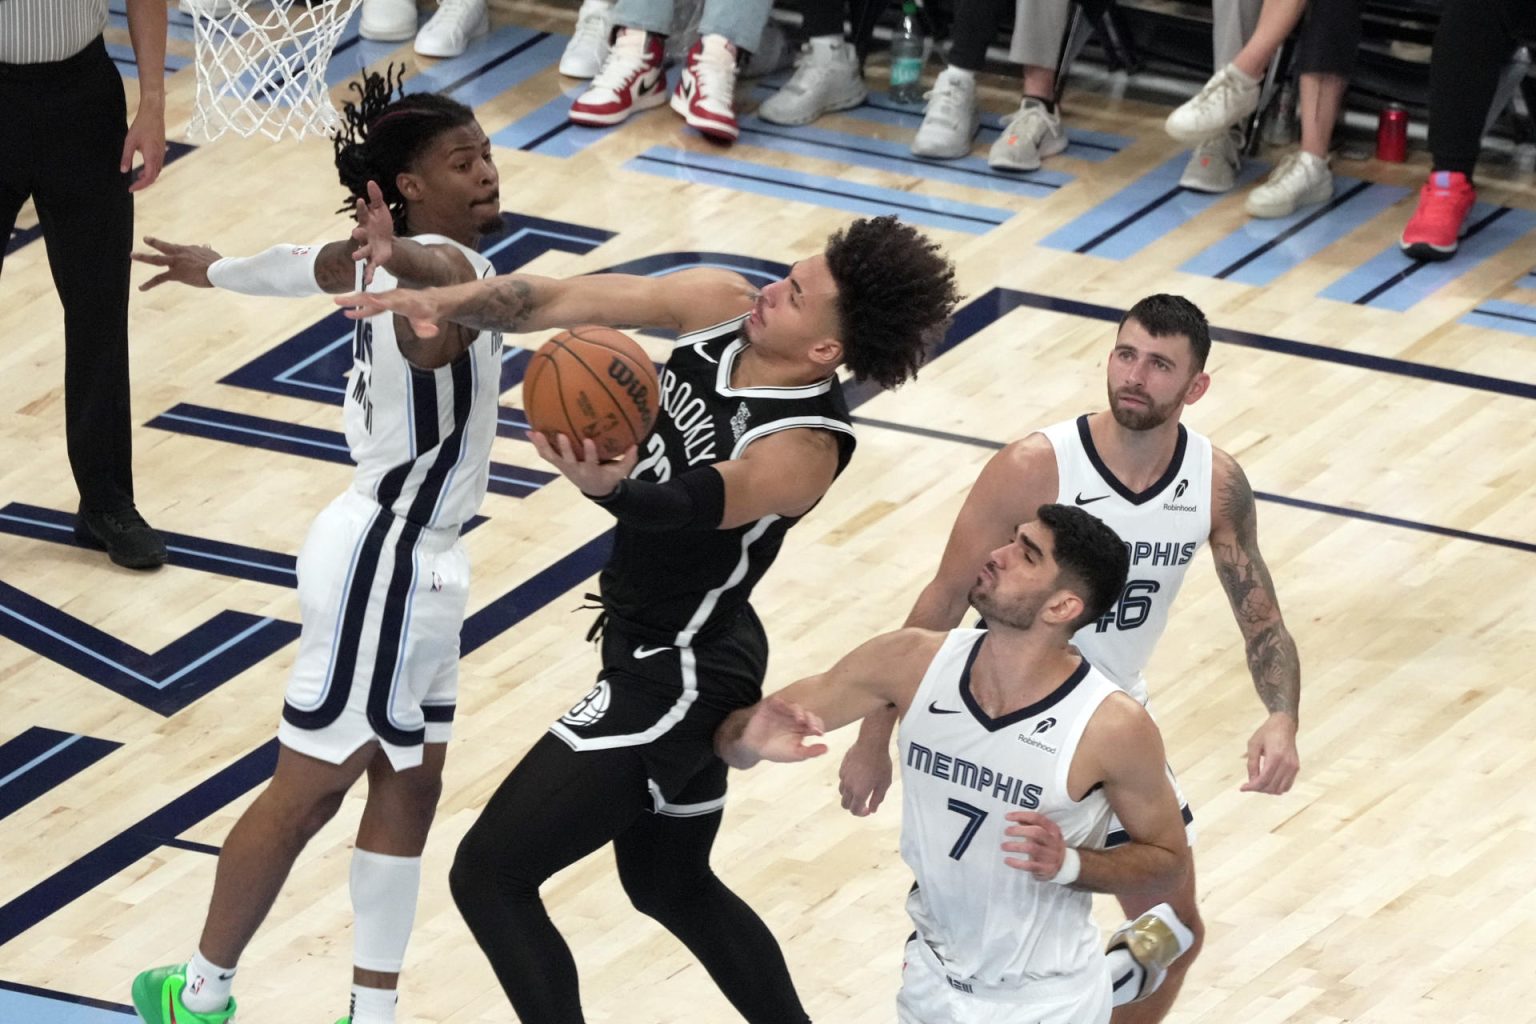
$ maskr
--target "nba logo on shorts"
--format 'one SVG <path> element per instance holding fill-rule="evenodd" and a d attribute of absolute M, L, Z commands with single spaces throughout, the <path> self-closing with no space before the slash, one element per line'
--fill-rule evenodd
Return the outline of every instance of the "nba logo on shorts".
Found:
<path fill-rule="evenodd" d="M 568 712 L 561 718 L 561 722 L 573 726 L 591 725 L 599 720 L 607 710 L 610 702 L 610 683 L 606 680 L 600 680 L 592 690 Z"/>

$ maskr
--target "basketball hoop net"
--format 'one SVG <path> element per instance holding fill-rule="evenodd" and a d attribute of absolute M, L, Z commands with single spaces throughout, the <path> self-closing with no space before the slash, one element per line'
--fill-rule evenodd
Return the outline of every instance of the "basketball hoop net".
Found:
<path fill-rule="evenodd" d="M 197 75 L 196 106 L 188 131 L 191 138 L 209 142 L 230 131 L 247 138 L 259 132 L 276 141 L 288 136 L 300 138 L 309 133 L 333 135 L 340 125 L 340 116 L 331 103 L 324 74 L 338 40 L 359 0 L 234 0 L 231 5 L 214 0 L 195 0 L 187 5 L 194 20 Z"/>

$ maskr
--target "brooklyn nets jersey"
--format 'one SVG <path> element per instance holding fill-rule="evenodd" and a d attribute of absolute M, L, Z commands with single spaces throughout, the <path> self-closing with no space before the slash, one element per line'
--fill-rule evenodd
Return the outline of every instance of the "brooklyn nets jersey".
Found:
<path fill-rule="evenodd" d="M 352 487 L 406 521 L 424 528 L 458 528 L 479 509 L 488 485 L 491 445 L 496 433 L 502 342 L 500 332 L 480 331 L 465 353 L 450 365 L 431 370 L 411 366 L 398 347 L 393 314 L 386 312 L 357 322 L 353 340 L 353 364 L 344 406 L 345 435 L 357 468 Z M 422 244 L 449 244 L 462 251 L 481 278 L 492 276 L 495 270 L 483 256 L 443 236 L 417 235 L 413 239 Z M 397 278 L 378 268 L 369 292 L 397 288 Z"/>
<path fill-rule="evenodd" d="M 1126 544 L 1132 557 L 1126 586 L 1117 604 L 1096 622 L 1081 629 L 1072 641 L 1094 666 L 1145 705 L 1148 697 L 1143 670 L 1166 627 L 1169 612 L 1191 562 L 1210 535 L 1212 495 L 1212 446 L 1207 438 L 1180 425 L 1175 451 L 1165 474 L 1142 493 L 1131 492 L 1107 468 L 1093 444 L 1086 415 L 1042 430 L 1054 448 L 1059 481 L 1058 502 L 1085 508 L 1111 527 Z"/>
<path fill-rule="evenodd" d="M 835 375 L 807 386 L 738 388 L 731 386 L 732 369 L 747 344 L 743 330 L 745 316 L 680 337 L 660 377 L 661 407 L 655 429 L 642 445 L 632 479 L 661 483 L 693 469 L 741 457 L 750 444 L 773 433 L 798 427 L 830 430 L 838 442 L 838 474 L 846 466 L 855 444 L 848 408 Z M 613 552 L 600 578 L 604 608 L 623 627 L 666 644 L 684 647 L 727 626 L 747 602 L 753 588 L 777 556 L 785 533 L 799 518 L 771 515 L 732 529 L 650 531 L 617 524 Z"/>
<path fill-rule="evenodd" d="M 918 880 L 907 904 L 918 933 L 950 975 L 986 986 L 1018 987 L 1093 971 L 1101 965 L 1100 936 L 1090 917 L 1092 894 L 1041 880 L 1004 862 L 1006 814 L 1018 810 L 1037 811 L 1057 822 L 1069 847 L 1103 848 L 1111 811 L 1106 798 L 1097 787 L 1078 802 L 1069 797 L 1068 774 L 1085 727 L 1103 700 L 1117 692 L 1113 683 L 1085 662 L 1050 695 L 1028 707 L 993 720 L 980 708 L 971 691 L 970 672 L 987 634 L 985 629 L 952 630 L 929 666 L 899 730 L 903 799 L 901 853 Z"/>

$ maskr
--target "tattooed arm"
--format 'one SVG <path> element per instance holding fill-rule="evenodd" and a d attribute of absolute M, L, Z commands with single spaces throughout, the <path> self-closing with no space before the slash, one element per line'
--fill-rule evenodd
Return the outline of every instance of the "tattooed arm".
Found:
<path fill-rule="evenodd" d="M 335 301 L 349 308 L 347 315 L 356 320 L 388 310 L 409 318 L 419 334 L 430 337 L 437 321 L 448 321 L 474 329 L 519 333 L 594 324 L 622 327 L 655 327 L 685 332 L 728 320 L 751 310 L 756 291 L 744 277 L 729 271 L 695 268 L 655 278 L 620 274 L 600 274 L 558 279 L 518 273 L 450 287 L 343 295 Z"/>
<path fill-rule="evenodd" d="M 1284 623 L 1272 579 L 1258 547 L 1256 510 L 1252 489 L 1240 466 L 1230 455 L 1219 450 L 1213 451 L 1213 491 L 1215 496 L 1210 541 L 1217 572 L 1245 641 L 1247 661 L 1256 691 L 1270 714 L 1248 743 L 1248 780 L 1241 789 L 1280 795 L 1290 788 L 1300 768 L 1296 744 L 1300 689 L 1300 667 L 1296 646 Z"/>

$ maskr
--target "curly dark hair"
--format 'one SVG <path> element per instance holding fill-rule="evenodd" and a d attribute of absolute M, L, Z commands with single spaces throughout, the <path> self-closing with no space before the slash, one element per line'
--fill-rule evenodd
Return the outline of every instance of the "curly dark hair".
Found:
<path fill-rule="evenodd" d="M 1124 314 L 1120 322 L 1121 328 L 1127 320 L 1134 319 L 1153 337 L 1185 336 L 1190 343 L 1193 359 L 1193 370 L 1198 373 L 1203 369 L 1208 357 L 1212 342 L 1207 319 L 1198 306 L 1183 296 L 1161 293 L 1142 298 Z"/>
<path fill-rule="evenodd" d="M 943 335 L 960 297 L 956 284 L 954 267 L 936 242 L 892 216 L 859 219 L 830 237 L 824 254 L 838 290 L 837 305 L 846 364 L 858 380 L 870 379 L 883 389 L 893 389 L 915 376 L 933 344 Z"/>
<path fill-rule="evenodd" d="M 1085 610 L 1070 627 L 1073 632 L 1097 620 L 1114 606 L 1125 587 L 1130 563 L 1129 551 L 1119 536 L 1099 518 L 1080 508 L 1058 504 L 1045 504 L 1037 510 L 1037 519 L 1052 531 L 1053 555 L 1060 573 L 1069 577 L 1069 587 L 1083 599 Z"/>
<path fill-rule="evenodd" d="M 359 198 L 366 198 L 368 180 L 376 181 L 393 216 L 396 233 L 407 234 L 406 201 L 396 185 L 397 174 L 409 170 L 418 157 L 441 132 L 475 122 L 472 109 L 447 97 L 432 93 L 405 94 L 403 86 L 405 66 L 389 65 L 384 75 L 368 71 L 361 82 L 350 82 L 350 89 L 358 94 L 358 102 L 345 101 L 342 112 L 345 124 L 334 140 L 335 162 L 341 185 L 349 191 L 348 201 L 336 212 L 351 212 Z"/>

